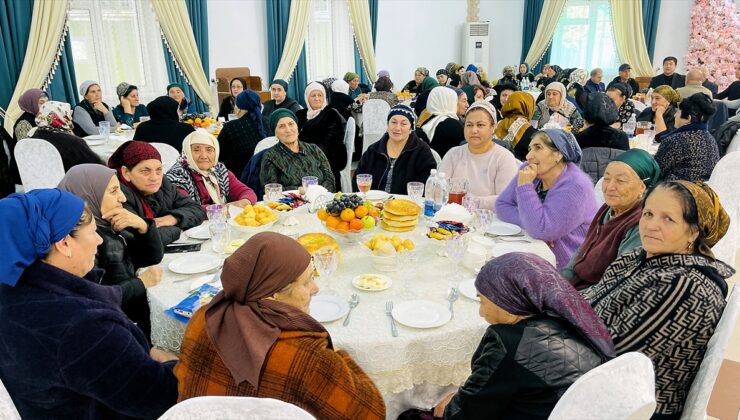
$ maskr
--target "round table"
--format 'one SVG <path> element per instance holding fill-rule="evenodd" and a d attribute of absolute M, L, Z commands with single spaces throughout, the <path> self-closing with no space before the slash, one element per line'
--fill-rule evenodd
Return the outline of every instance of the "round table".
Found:
<path fill-rule="evenodd" d="M 378 292 L 360 291 L 350 284 L 355 275 L 378 272 L 372 267 L 370 250 L 361 244 L 348 244 L 338 238 L 341 249 L 341 261 L 337 270 L 331 278 L 331 290 L 327 290 L 327 281 L 319 279 L 320 293 L 331 293 L 348 300 L 353 293 L 359 294 L 360 303 L 352 312 L 351 321 L 347 327 L 342 326 L 342 319 L 324 324 L 335 346 L 347 350 L 375 383 L 385 398 L 388 409 L 388 418 L 394 418 L 403 410 L 412 406 L 429 406 L 446 393 L 463 383 L 470 373 L 471 358 L 488 324 L 478 315 L 479 303 L 462 296 L 454 304 L 454 317 L 446 325 L 431 329 L 415 329 L 398 324 L 399 337 L 392 337 L 389 317 L 385 312 L 386 302 L 393 301 L 396 305 L 408 299 L 425 299 L 447 305 L 446 292 L 458 283 L 452 281 L 454 268 L 452 262 L 443 256 L 444 243 L 425 237 L 424 224 L 421 220 L 415 231 L 398 234 L 402 238 L 410 238 L 417 247 L 418 263 L 399 272 L 384 273 L 394 281 L 389 289 Z M 152 339 L 155 346 L 177 354 L 186 325 L 166 315 L 164 311 L 180 302 L 192 288 L 191 281 L 205 274 L 186 276 L 173 273 L 166 267 L 169 262 L 186 254 L 167 254 L 163 260 L 164 270 L 163 282 L 148 290 L 152 322 Z M 513 242 L 496 242 L 488 253 L 495 256 L 514 251 L 532 252 L 555 264 L 554 255 L 544 242 L 525 236 L 529 243 Z M 300 233 L 327 232 L 316 216 L 301 209 L 293 212 L 300 224 L 290 228 Z M 466 279 L 474 278 L 474 273 L 460 265 L 462 277 Z M 206 240 L 200 253 L 212 253 L 210 243 Z M 284 217 L 269 230 L 281 232 Z M 232 238 L 246 236 L 232 229 Z M 376 231 L 393 235 L 378 228 Z"/>
<path fill-rule="evenodd" d="M 124 143 L 133 139 L 134 130 L 128 130 L 127 132 L 121 133 L 111 133 L 108 140 L 105 144 L 90 146 L 91 150 L 97 154 L 105 162 L 107 162 L 111 155 Z"/>

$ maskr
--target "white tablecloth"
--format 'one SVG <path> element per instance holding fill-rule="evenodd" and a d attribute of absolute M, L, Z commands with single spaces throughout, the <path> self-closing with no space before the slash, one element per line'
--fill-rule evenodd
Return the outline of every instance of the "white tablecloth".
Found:
<path fill-rule="evenodd" d="M 444 249 L 443 243 L 422 236 L 426 229 L 420 226 L 414 231 L 399 236 L 412 239 L 417 246 L 419 261 L 415 267 L 389 274 L 393 281 L 392 288 L 379 292 L 368 292 L 355 289 L 350 282 L 358 274 L 378 272 L 371 267 L 370 251 L 361 244 L 347 244 L 340 241 L 342 258 L 338 271 L 331 277 L 332 288 L 340 297 L 348 299 L 354 292 L 360 296 L 360 304 L 353 310 L 351 322 L 347 327 L 342 327 L 342 319 L 325 324 L 335 346 L 346 349 L 377 385 L 384 397 L 388 408 L 388 418 L 394 418 L 403 410 L 412 406 L 429 406 L 446 393 L 463 383 L 470 373 L 471 357 L 488 325 L 478 314 L 479 304 L 462 296 L 454 305 L 454 318 L 444 326 L 433 329 L 416 329 L 398 325 L 399 337 L 394 338 L 391 334 L 389 319 L 385 312 L 386 301 L 393 301 L 396 305 L 409 298 L 426 299 L 446 304 L 446 291 L 457 284 L 451 281 L 453 265 L 449 259 L 439 256 L 437 252 Z M 178 353 L 185 326 L 162 312 L 182 300 L 191 288 L 191 280 L 203 275 L 182 276 L 165 269 L 162 284 L 148 290 L 152 316 L 152 338 L 155 346 Z M 492 248 L 492 255 L 497 256 L 507 252 L 518 251 L 534 252 L 554 264 L 555 259 L 547 244 L 533 239 L 531 243 L 497 243 Z M 326 232 L 314 214 L 295 215 L 300 222 L 296 229 L 301 233 Z M 163 261 L 165 265 L 184 254 L 168 254 Z M 462 277 L 473 278 L 475 274 L 461 265 Z M 210 242 L 204 242 L 201 253 L 211 253 Z M 409 290 L 414 296 L 404 294 L 404 283 L 408 283 Z M 277 224 L 270 229 L 279 231 L 284 228 Z M 318 285 L 324 289 L 327 283 L 319 279 Z M 237 234 L 232 229 L 232 239 Z"/>
<path fill-rule="evenodd" d="M 107 143 L 101 145 L 91 146 L 90 147 L 93 151 L 100 156 L 103 161 L 107 163 L 107 162 L 110 157 L 118 148 L 122 144 L 133 139 L 134 131 L 130 130 L 129 132 L 125 133 L 113 133 L 111 134 Z"/>

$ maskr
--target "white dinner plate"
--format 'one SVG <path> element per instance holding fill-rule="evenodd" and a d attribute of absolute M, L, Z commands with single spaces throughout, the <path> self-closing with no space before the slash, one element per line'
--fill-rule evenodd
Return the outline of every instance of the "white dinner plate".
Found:
<path fill-rule="evenodd" d="M 169 270 L 178 274 L 186 274 L 186 275 L 206 272 L 217 268 L 222 265 L 222 259 L 214 255 L 202 254 L 196 254 L 194 255 L 189 255 L 178 258 L 170 262 L 168 265 Z"/>
<path fill-rule="evenodd" d="M 184 232 L 190 238 L 195 239 L 199 239 L 203 240 L 210 239 L 211 235 L 210 234 L 208 223 L 206 221 L 200 225 L 189 229 Z"/>
<path fill-rule="evenodd" d="M 318 294 L 320 295 L 313 296 L 310 303 L 309 312 L 312 317 L 318 321 L 323 323 L 337 320 L 345 316 L 349 310 L 349 306 L 347 302 L 336 296 Z"/>
<path fill-rule="evenodd" d="M 500 236 L 505 236 L 516 235 L 522 232 L 522 228 L 514 224 L 507 223 L 499 221 L 495 221 L 497 222 L 492 222 L 488 229 L 487 228 L 487 233 Z"/>
<path fill-rule="evenodd" d="M 287 197 L 290 193 L 300 196 L 299 190 L 297 189 L 293 190 L 288 190 L 283 192 L 283 195 Z"/>
<path fill-rule="evenodd" d="M 356 276 L 352 281 L 352 285 L 356 288 L 360 290 L 367 291 L 381 291 L 390 288 L 392 284 L 392 280 L 387 276 L 380 274 L 376 274 L 364 274 Z M 381 284 L 375 287 L 367 287 L 362 285 L 363 278 L 370 276 L 377 278 Z"/>
<path fill-rule="evenodd" d="M 398 322 L 406 326 L 416 328 L 434 328 L 444 325 L 451 320 L 452 315 L 448 309 L 443 305 L 435 302 L 424 300 L 411 300 L 399 304 L 394 307 L 392 311 L 393 318 Z"/>
<path fill-rule="evenodd" d="M 103 136 L 97 135 L 92 135 L 84 137 L 84 139 L 88 145 L 88 146 L 92 146 L 101 145 L 105 144 L 105 139 Z"/>
<path fill-rule="evenodd" d="M 365 199 L 370 200 L 376 201 L 379 200 L 384 200 L 390 197 L 390 194 L 384 191 L 378 190 L 369 190 L 365 195 Z"/>
<path fill-rule="evenodd" d="M 480 298 L 477 295 L 477 290 L 474 285 L 475 281 L 475 277 L 461 282 L 458 287 L 459 290 L 462 295 L 472 300 L 479 302 Z"/>

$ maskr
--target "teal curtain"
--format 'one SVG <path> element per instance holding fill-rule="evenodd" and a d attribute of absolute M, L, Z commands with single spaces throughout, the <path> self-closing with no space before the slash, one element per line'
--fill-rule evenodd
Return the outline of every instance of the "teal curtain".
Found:
<path fill-rule="evenodd" d="M 378 4 L 378 0 L 368 0 L 370 11 L 371 27 L 373 46 L 375 48 L 377 37 Z M 369 85 L 369 79 L 364 68 L 359 51 L 357 47 L 357 43 L 355 41 L 354 46 L 355 46 L 354 51 L 356 73 L 360 76 L 360 82 L 367 84 L 371 88 L 373 87 Z M 337 76 L 343 76 L 342 74 Z"/>
<path fill-rule="evenodd" d="M 291 0 L 265 0 L 266 6 L 266 11 L 268 51 L 268 86 L 272 81 L 280 62 L 287 36 L 290 10 Z M 293 74 L 288 84 L 288 89 L 287 96 L 297 101 L 305 108 L 304 91 L 308 83 L 307 74 L 305 46 L 302 51 Z"/>
<path fill-rule="evenodd" d="M 209 77 L 208 31 L 207 0 L 185 0 L 188 11 L 190 21 L 203 68 L 207 78 Z M 185 82 L 185 78 L 180 73 L 176 67 L 171 54 L 163 40 L 165 62 L 170 83 L 178 83 L 184 87 L 185 96 L 190 99 L 194 106 L 196 112 L 202 113 L 207 111 L 207 107 L 204 102 L 200 99 L 193 88 Z M 166 95 L 167 91 L 162 94 Z"/>
<path fill-rule="evenodd" d="M 534 39 L 539 21 L 542 12 L 544 1 L 542 0 L 524 0 L 525 2 L 524 9 L 521 59 L 519 61 L 524 62 L 530 47 Z M 548 49 L 540 62 L 534 67 L 529 70 L 533 73 L 536 74 L 542 71 L 543 65 L 548 63 L 550 59 L 550 49 L 548 46 Z M 526 63 L 531 65 L 533 63 Z"/>
<path fill-rule="evenodd" d="M 63 51 L 60 58 L 56 72 L 48 89 L 49 94 L 53 100 L 70 103 L 73 107 L 79 101 L 78 90 L 78 86 L 75 73 L 73 57 L 70 34 L 68 32 L 65 42 Z"/>
<path fill-rule="evenodd" d="M 643 24 L 645 38 L 649 57 L 652 63 L 654 56 L 654 51 L 657 33 L 661 0 L 642 0 Z"/>
<path fill-rule="evenodd" d="M 21 71 L 28 41 L 34 2 L 25 0 L 2 0 L 0 4 L 0 106 L 6 110 L 11 99 Z"/>

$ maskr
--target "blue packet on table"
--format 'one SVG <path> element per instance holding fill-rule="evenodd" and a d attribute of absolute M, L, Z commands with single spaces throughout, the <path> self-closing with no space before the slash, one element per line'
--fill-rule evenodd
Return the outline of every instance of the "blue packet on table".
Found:
<path fill-rule="evenodd" d="M 212 299 L 220 290 L 220 289 L 209 284 L 203 284 L 203 285 L 191 293 L 184 299 L 176 305 L 166 310 L 164 313 L 185 324 L 187 324 L 194 313 L 201 307 L 209 303 Z"/>

